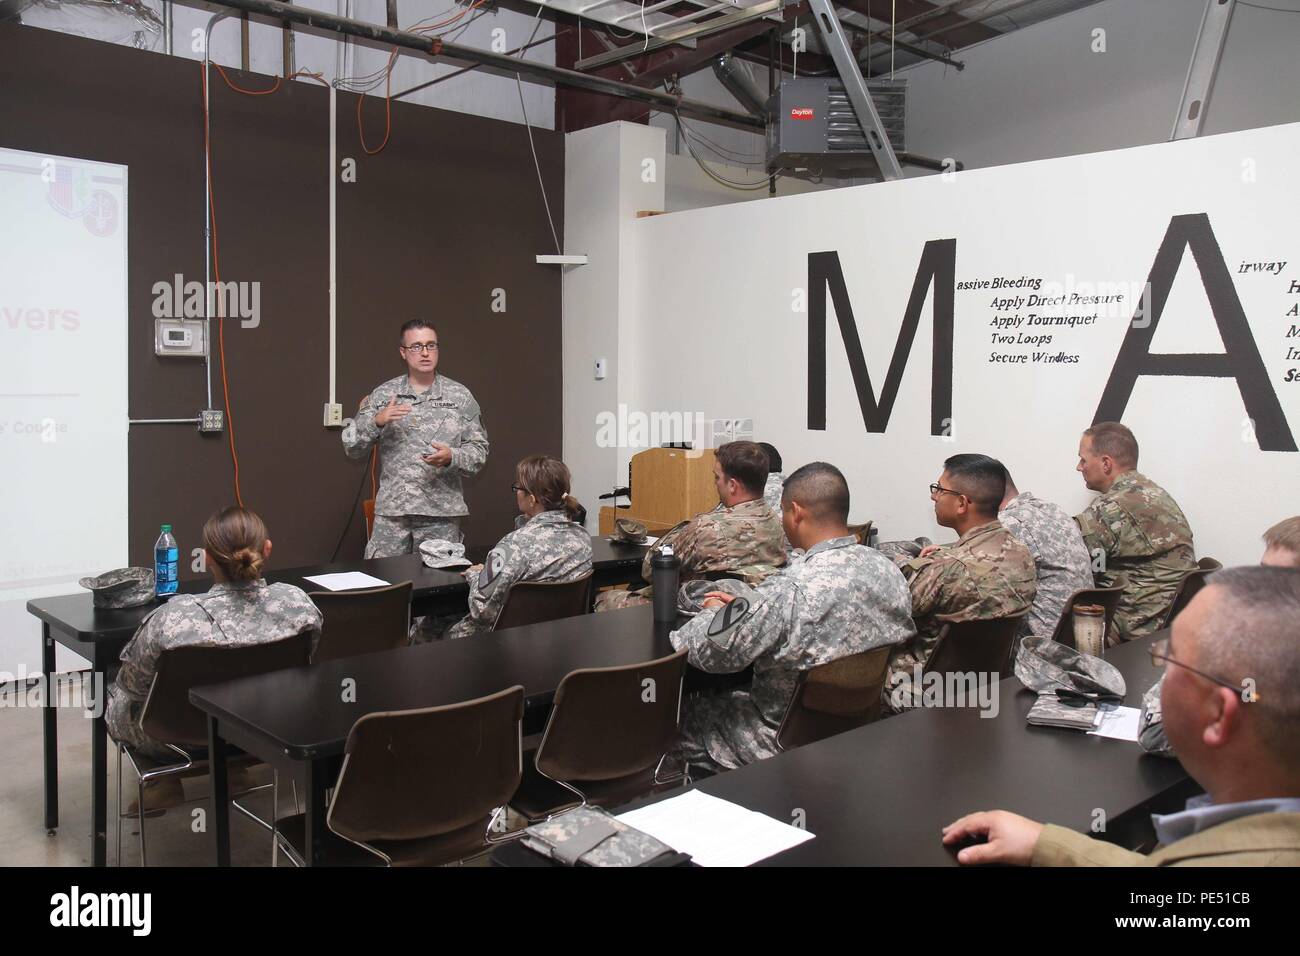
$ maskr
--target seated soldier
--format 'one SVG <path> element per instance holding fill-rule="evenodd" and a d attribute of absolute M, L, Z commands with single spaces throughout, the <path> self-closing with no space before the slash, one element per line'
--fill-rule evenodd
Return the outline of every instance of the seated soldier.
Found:
<path fill-rule="evenodd" d="M 1266 548 L 1260 564 L 1268 566 L 1300 568 L 1300 516 L 1284 519 L 1268 529 L 1263 536 Z"/>
<path fill-rule="evenodd" d="M 909 583 L 916 636 L 893 653 L 884 694 L 890 712 L 898 712 L 920 704 L 921 691 L 920 677 L 946 623 L 996 619 L 1027 613 L 1036 594 L 1036 568 L 1029 549 L 1001 525 L 996 515 L 1005 493 L 1005 470 L 999 461 L 982 454 L 960 454 L 947 459 L 938 482 L 930 486 L 937 524 L 957 531 L 959 539 L 951 545 L 930 545 L 922 550 L 920 556 L 901 564 Z"/>
<path fill-rule="evenodd" d="M 781 511 L 781 500 L 784 482 L 783 470 L 783 462 L 779 451 L 769 443 L 763 442 L 758 444 L 767 455 L 769 469 L 763 492 L 763 497 L 772 513 L 779 518 Z M 791 550 L 790 542 L 782 535 L 782 544 L 788 560 Z"/>
<path fill-rule="evenodd" d="M 1028 547 L 1036 565 L 1036 594 L 1020 636 L 1028 634 L 1051 639 L 1067 602 L 1076 591 L 1094 586 L 1088 552 L 1083 543 L 1078 527 L 1066 511 L 1055 504 L 1018 490 L 1008 471 L 1006 478 L 1006 488 L 997 518 L 1007 530 Z"/>
<path fill-rule="evenodd" d="M 651 581 L 651 553 L 669 545 L 680 562 L 680 581 L 684 583 L 709 576 L 715 572 L 726 572 L 755 586 L 785 563 L 781 521 L 762 498 L 768 470 L 768 455 L 753 441 L 733 441 L 717 448 L 712 469 L 720 502 L 717 507 L 678 524 L 662 536 L 643 559 L 642 579 Z M 650 603 L 651 588 L 636 590 L 612 590 L 601 593 L 595 605 L 598 612 Z"/>
<path fill-rule="evenodd" d="M 121 667 L 109 692 L 105 718 L 109 735 L 151 758 L 177 761 L 178 755 L 142 732 L 140 719 L 156 673 L 159 656 L 164 650 L 185 646 L 237 646 L 273 642 L 310 630 L 313 648 L 321 633 L 322 615 L 306 593 L 296 586 L 282 583 L 268 585 L 261 575 L 273 548 L 265 524 L 255 512 L 232 506 L 209 518 L 201 532 L 207 563 L 215 582 L 206 594 L 178 594 L 147 615 L 120 655 Z M 185 801 L 180 779 L 168 778 L 150 789 L 150 808 L 173 806 Z M 232 791 L 244 788 L 234 781 L 230 782 Z"/>
<path fill-rule="evenodd" d="M 733 769 L 777 753 L 776 734 L 791 699 L 800 672 L 854 653 L 906 641 L 914 635 L 906 581 L 888 558 L 857 543 L 848 530 L 849 490 L 842 473 L 832 465 L 819 462 L 802 466 L 784 482 L 781 521 L 792 544 L 801 550 L 789 565 L 754 588 L 734 585 L 735 593 L 709 592 L 700 615 L 669 637 L 675 649 L 688 648 L 690 665 L 712 673 L 733 673 L 754 665 L 750 689 L 692 698 L 685 703 L 680 740 L 673 753 L 684 762 L 710 770 Z"/>
<path fill-rule="evenodd" d="M 1173 623 L 1170 639 L 1151 644 L 1152 659 L 1165 667 L 1162 696 L 1167 733 L 1186 771 L 1207 793 L 1189 800 L 1184 811 L 1152 817 L 1159 845 L 1148 857 L 1061 826 L 1041 824 L 1005 811 L 972 813 L 943 828 L 943 843 L 951 845 L 973 839 L 985 841 L 959 850 L 958 862 L 1058 866 L 1235 866 L 1300 865 L 1300 670 L 1300 642 L 1295 641 L 1295 621 L 1300 618 L 1300 570 L 1265 567 L 1241 567 L 1216 572 Z"/>
<path fill-rule="evenodd" d="M 1171 604 L 1184 575 L 1197 567 L 1189 525 L 1179 506 L 1165 490 L 1137 471 L 1138 443 L 1130 430 L 1118 422 L 1101 422 L 1085 431 L 1080 441 L 1078 469 L 1089 489 L 1102 493 L 1075 519 L 1093 559 L 1094 578 L 1098 587 L 1112 587 L 1122 575 L 1126 583 L 1114 616 L 1112 643 L 1129 640 L 1156 631 Z"/>
<path fill-rule="evenodd" d="M 584 526 L 586 511 L 570 493 L 571 475 L 563 461 L 544 455 L 532 455 L 517 463 L 513 488 L 520 513 L 514 530 L 501 539 L 487 557 L 484 564 L 464 570 L 469 583 L 469 613 L 450 627 L 445 636 L 453 639 L 490 632 L 513 584 L 525 581 L 570 582 L 592 572 L 591 538 Z"/>

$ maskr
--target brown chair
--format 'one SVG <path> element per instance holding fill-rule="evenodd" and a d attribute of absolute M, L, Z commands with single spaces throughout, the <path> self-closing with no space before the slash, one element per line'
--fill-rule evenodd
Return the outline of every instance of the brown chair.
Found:
<path fill-rule="evenodd" d="M 1002 618 L 945 623 L 924 669 L 924 673 L 997 673 L 999 681 L 1010 673 L 1011 647 L 1027 615 L 1026 613 Z"/>
<path fill-rule="evenodd" d="M 571 582 L 540 582 L 534 581 L 518 582 L 512 585 L 492 629 L 496 631 L 586 614 L 591 610 L 591 587 L 591 572 Z"/>
<path fill-rule="evenodd" d="M 1222 569 L 1223 565 L 1213 558 L 1203 557 L 1198 562 L 1198 567 L 1185 573 L 1181 581 L 1168 610 L 1161 624 L 1162 629 L 1169 627 L 1174 619 L 1190 602 L 1204 585 L 1209 576 Z"/>
<path fill-rule="evenodd" d="M 521 728 L 524 706 L 524 688 L 518 685 L 482 698 L 446 706 L 365 715 L 355 722 L 346 743 L 344 760 L 326 816 L 328 830 L 340 839 L 328 841 L 330 865 L 438 866 L 472 856 L 523 831 L 505 837 L 506 804 L 519 785 L 522 763 Z M 301 865 L 306 836 L 305 813 L 276 821 L 278 844 L 294 863 Z"/>
<path fill-rule="evenodd" d="M 363 511 L 366 523 L 366 535 L 368 540 L 373 533 L 373 529 L 375 514 L 376 500 L 372 498 L 363 500 Z"/>
<path fill-rule="evenodd" d="M 205 749 L 208 742 L 207 716 L 189 702 L 190 689 L 308 664 L 312 635 L 311 630 L 278 641 L 238 646 L 186 645 L 163 650 L 140 718 L 141 731 L 176 754 L 176 760 L 158 760 L 118 740 L 118 798 L 117 849 L 119 866 L 121 861 L 122 803 L 122 758 L 124 754 L 138 775 L 139 840 L 142 866 L 146 865 L 145 791 L 149 785 L 169 776 L 178 780 L 209 773 Z M 247 754 L 235 754 L 230 762 L 238 766 L 257 762 Z M 236 809 L 269 830 L 272 826 L 236 803 Z"/>
<path fill-rule="evenodd" d="M 850 655 L 801 672 L 778 731 L 776 741 L 779 748 L 784 751 L 842 733 L 875 721 L 880 715 L 883 701 L 882 692 L 887 676 L 891 646 L 887 645 Z"/>
<path fill-rule="evenodd" d="M 1110 633 L 1115 612 L 1124 590 L 1124 584 L 1120 583 L 1112 587 L 1080 589 L 1074 592 L 1064 606 L 1051 639 L 1072 648 L 1076 648 L 1073 625 L 1073 607 L 1077 605 L 1101 605 L 1104 609 L 1104 634 Z"/>
<path fill-rule="evenodd" d="M 677 736 L 687 651 L 683 650 L 654 661 L 621 666 L 575 670 L 564 677 L 556 691 L 550 716 L 533 760 L 526 764 L 523 782 L 510 804 L 532 822 L 576 805 L 617 806 L 646 793 L 689 782 L 684 772 L 666 778 L 660 775 L 662 765 Z"/>
<path fill-rule="evenodd" d="M 313 592 L 308 595 L 323 615 L 322 632 L 312 657 L 314 663 L 346 657 L 389 650 L 408 645 L 413 584 L 409 581 L 389 586 L 369 589 L 332 592 Z"/>

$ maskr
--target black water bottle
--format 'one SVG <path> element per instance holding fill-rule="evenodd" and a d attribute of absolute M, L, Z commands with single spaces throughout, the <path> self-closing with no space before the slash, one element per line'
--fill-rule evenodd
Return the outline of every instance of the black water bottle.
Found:
<path fill-rule="evenodd" d="M 679 584 L 680 559 L 675 556 L 670 545 L 654 552 L 651 558 L 653 601 L 653 614 L 655 622 L 675 622 L 677 615 L 677 596 Z"/>

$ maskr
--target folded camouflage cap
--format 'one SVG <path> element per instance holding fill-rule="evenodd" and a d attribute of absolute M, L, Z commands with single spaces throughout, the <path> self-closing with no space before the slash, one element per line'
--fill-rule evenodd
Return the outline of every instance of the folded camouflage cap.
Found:
<path fill-rule="evenodd" d="M 711 592 L 722 592 L 749 599 L 751 604 L 756 602 L 757 594 L 748 584 L 736 579 L 727 578 L 716 581 L 702 580 L 690 581 L 680 587 L 678 595 L 678 608 L 680 615 L 693 616 L 702 613 L 704 596 Z"/>
<path fill-rule="evenodd" d="M 1022 641 L 1015 661 L 1015 674 L 1026 687 L 1039 693 L 1052 691 L 1063 697 L 1080 697 L 1095 701 L 1123 699 L 1126 693 L 1126 685 L 1122 674 L 1110 663 L 1102 659 L 1076 650 L 1046 637 L 1027 636 Z"/>
<path fill-rule="evenodd" d="M 449 541 L 442 539 L 427 539 L 421 543 L 419 548 L 424 564 L 429 567 L 436 568 L 466 567 L 472 563 L 465 556 L 465 549 L 463 543 Z"/>
<path fill-rule="evenodd" d="M 121 609 L 139 606 L 155 600 L 155 571 L 137 566 L 113 570 L 93 577 L 80 578 L 78 584 L 92 592 L 92 603 L 95 608 Z"/>
<path fill-rule="evenodd" d="M 672 848 L 653 837 L 622 822 L 603 809 L 592 807 L 578 807 L 528 827 L 521 840 L 523 845 L 561 864 L 607 867 L 623 867 L 644 865 L 673 852 Z"/>
<path fill-rule="evenodd" d="M 626 518 L 620 518 L 615 520 L 615 527 L 610 539 L 633 544 L 639 544 L 644 543 L 647 537 L 647 528 L 645 524 L 634 519 Z"/>

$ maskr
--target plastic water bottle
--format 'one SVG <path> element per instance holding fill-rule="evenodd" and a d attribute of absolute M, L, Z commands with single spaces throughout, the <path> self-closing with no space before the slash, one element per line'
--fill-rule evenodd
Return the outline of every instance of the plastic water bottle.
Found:
<path fill-rule="evenodd" d="M 155 548 L 156 596 L 161 597 L 168 597 L 178 592 L 178 550 L 177 543 L 171 532 L 173 527 L 169 524 L 163 524 Z"/>

